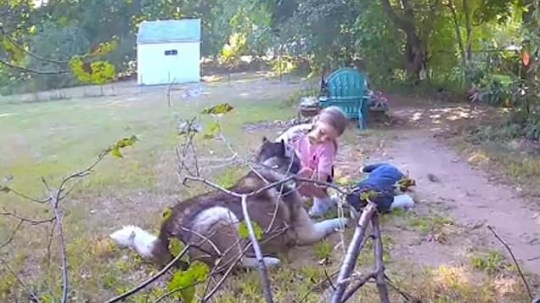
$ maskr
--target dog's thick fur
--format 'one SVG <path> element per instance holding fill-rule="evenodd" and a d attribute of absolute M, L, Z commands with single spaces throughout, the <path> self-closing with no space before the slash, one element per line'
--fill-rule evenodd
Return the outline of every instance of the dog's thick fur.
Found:
<path fill-rule="evenodd" d="M 240 239 L 239 228 L 244 219 L 240 198 L 232 196 L 220 190 L 214 190 L 176 204 L 168 216 L 163 222 L 157 239 L 152 244 L 151 258 L 160 266 L 168 264 L 173 258 L 169 250 L 170 238 L 176 238 L 186 244 L 195 245 L 188 252 L 191 261 L 198 260 L 213 266 L 219 258 L 219 266 L 227 267 L 238 258 L 249 239 Z M 265 233 L 260 244 L 267 265 L 277 265 L 280 261 L 273 256 L 293 246 L 311 245 L 331 234 L 338 228 L 346 225 L 348 219 L 342 218 L 331 219 L 316 223 L 312 222 L 303 206 L 303 200 L 295 189 L 295 185 L 292 181 L 265 190 L 247 199 L 247 207 L 252 222 L 256 222 Z M 283 142 L 269 142 L 265 137 L 257 156 L 262 165 L 256 168 L 257 173 L 250 171 L 228 190 L 240 194 L 246 194 L 259 190 L 267 185 L 261 176 L 270 183 L 279 181 L 286 177 L 288 171 L 297 173 L 300 165 L 284 155 Z M 239 262 L 240 267 L 255 267 L 257 263 L 252 249 L 248 249 Z"/>

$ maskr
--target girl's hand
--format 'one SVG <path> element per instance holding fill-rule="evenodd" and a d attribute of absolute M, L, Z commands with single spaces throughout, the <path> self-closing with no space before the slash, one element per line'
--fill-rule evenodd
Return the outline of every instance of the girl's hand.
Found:
<path fill-rule="evenodd" d="M 302 182 L 298 189 L 300 193 L 304 196 L 313 197 L 321 197 L 325 196 L 324 187 L 325 186 L 314 183 L 308 182 Z M 315 180 L 317 179 L 317 173 L 312 169 L 308 168 L 304 168 L 299 171 L 298 175 L 302 178 L 306 179 Z"/>
<path fill-rule="evenodd" d="M 312 179 L 312 177 L 314 174 L 314 170 L 310 168 L 306 167 L 303 167 L 298 173 L 299 176 L 303 178 L 310 179 Z"/>

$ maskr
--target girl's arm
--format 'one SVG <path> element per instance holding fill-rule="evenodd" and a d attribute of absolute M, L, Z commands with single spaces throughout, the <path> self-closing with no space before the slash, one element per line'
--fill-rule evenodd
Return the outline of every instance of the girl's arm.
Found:
<path fill-rule="evenodd" d="M 302 195 L 310 197 L 323 198 L 327 196 L 325 189 L 320 187 L 321 186 L 310 182 L 305 182 L 299 186 L 299 191 Z M 312 179 L 310 180 L 318 179 L 315 172 L 309 168 L 303 168 L 299 173 L 300 177 L 307 179 Z M 327 181 L 325 180 L 321 180 L 322 182 Z"/>
<path fill-rule="evenodd" d="M 332 175 L 332 168 L 334 164 L 336 155 L 336 150 L 333 144 L 334 143 L 330 143 L 325 145 L 321 151 L 319 156 L 319 160 L 317 170 L 318 173 L 317 180 L 323 182 L 327 182 L 328 177 Z"/>

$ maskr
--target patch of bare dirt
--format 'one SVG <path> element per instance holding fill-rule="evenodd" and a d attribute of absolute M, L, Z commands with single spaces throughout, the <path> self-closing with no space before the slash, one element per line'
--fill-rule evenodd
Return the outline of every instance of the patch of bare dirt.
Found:
<path fill-rule="evenodd" d="M 456 129 L 494 115 L 493 110 L 489 108 L 476 108 L 455 104 L 432 103 L 427 106 L 411 107 L 405 100 L 394 100 L 391 114 L 406 122 L 407 126 L 386 134 L 387 140 L 383 147 L 371 155 L 369 162 L 382 161 L 393 163 L 417 181 L 415 214 L 428 216 L 432 211 L 452 217 L 454 229 L 442 243 L 431 238 L 418 238 L 418 232 L 411 232 L 407 226 L 394 222 L 385 226 L 386 231 L 399 239 L 392 254 L 427 265 L 455 264 L 470 262 L 470 253 L 481 247 L 488 247 L 500 250 L 509 257 L 508 253 L 485 226 L 490 225 L 506 241 L 526 270 L 535 274 L 540 274 L 540 214 L 532 208 L 530 203 L 522 198 L 516 185 L 495 183 L 493 176 L 472 166 L 467 159 L 462 159 L 445 140 L 449 137 L 455 135 Z M 361 140 L 358 145 L 363 146 Z"/>
<path fill-rule="evenodd" d="M 484 172 L 474 169 L 465 161 L 461 159 L 448 147 L 434 139 L 430 133 L 424 132 L 411 132 L 400 137 L 388 151 L 389 160 L 403 169 L 410 172 L 411 176 L 417 180 L 417 194 L 419 198 L 418 208 L 432 208 L 435 201 L 443 201 L 448 207 L 448 212 L 457 223 L 464 226 L 491 225 L 497 232 L 510 245 L 517 257 L 529 271 L 540 274 L 540 263 L 536 260 L 540 255 L 540 237 L 539 228 L 540 220 L 537 212 L 531 211 L 526 202 L 519 198 L 515 188 L 500 184 L 496 185 L 489 181 L 490 177 Z M 486 243 L 471 243 L 472 245 L 483 244 L 488 244 L 496 247 L 501 245 L 484 228 L 480 228 L 475 231 L 480 233 L 476 239 Z M 435 174 L 441 182 L 433 182 L 429 180 L 428 174 Z M 473 233 L 473 229 L 469 229 L 468 233 Z"/>

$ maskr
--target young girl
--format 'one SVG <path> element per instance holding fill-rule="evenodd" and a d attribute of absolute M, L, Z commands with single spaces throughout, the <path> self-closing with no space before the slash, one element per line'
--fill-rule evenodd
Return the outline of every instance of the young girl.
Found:
<path fill-rule="evenodd" d="M 295 126 L 289 129 L 278 138 L 278 141 L 283 139 L 287 144 L 288 152 L 295 152 L 301 161 L 302 168 L 299 174 L 305 178 L 312 179 L 323 182 L 331 183 L 333 176 L 333 167 L 338 147 L 337 139 L 343 134 L 349 122 L 348 119 L 340 108 L 335 106 L 331 106 L 322 110 L 316 118 L 313 124 L 307 124 Z M 313 205 L 309 212 L 310 216 L 315 216 L 322 215 L 332 207 L 336 203 L 329 196 L 325 186 L 306 182 L 299 187 L 299 191 L 303 196 L 313 198 Z"/>

